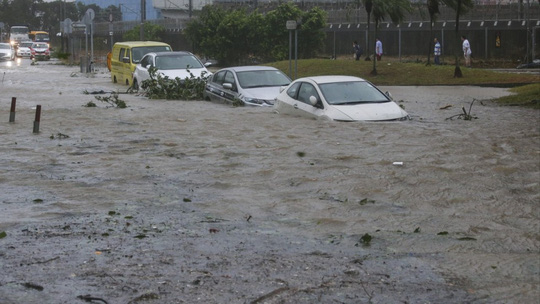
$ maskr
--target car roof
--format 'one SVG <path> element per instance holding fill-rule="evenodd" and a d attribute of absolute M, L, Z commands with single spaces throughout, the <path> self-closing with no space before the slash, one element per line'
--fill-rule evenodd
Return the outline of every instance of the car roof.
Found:
<path fill-rule="evenodd" d="M 321 76 L 318 76 L 306 77 L 298 79 L 299 80 L 308 79 L 316 83 L 320 84 L 327 83 L 340 82 L 361 81 L 365 81 L 367 80 L 357 77 L 353 76 L 339 75 L 325 75 Z"/>
<path fill-rule="evenodd" d="M 132 47 L 136 47 L 155 46 L 170 46 L 169 44 L 161 42 L 151 41 L 126 41 L 122 42 L 116 42 L 115 45 Z"/>
<path fill-rule="evenodd" d="M 237 66 L 233 67 L 229 67 L 224 69 L 231 70 L 236 72 L 251 71 L 270 70 L 278 70 L 278 69 L 273 67 L 267 66 Z"/>
<path fill-rule="evenodd" d="M 157 56 L 168 56 L 189 55 L 193 55 L 192 53 L 185 51 L 175 51 L 167 52 L 169 51 L 165 51 L 161 52 L 151 52 L 147 54 L 153 54 Z"/>

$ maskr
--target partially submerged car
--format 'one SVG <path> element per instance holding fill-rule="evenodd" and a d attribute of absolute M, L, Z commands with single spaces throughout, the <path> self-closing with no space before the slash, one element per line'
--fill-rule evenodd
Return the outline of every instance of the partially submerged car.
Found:
<path fill-rule="evenodd" d="M 32 41 L 24 41 L 20 43 L 19 44 L 17 48 L 16 55 L 18 57 L 30 57 L 31 55 L 31 49 L 30 49 L 33 43 Z"/>
<path fill-rule="evenodd" d="M 295 80 L 278 95 L 274 107 L 276 112 L 287 114 L 339 121 L 374 121 L 405 120 L 409 119 L 408 114 L 392 100 L 389 94 L 385 94 L 372 84 L 361 78 L 350 76 L 316 76 L 302 78 Z"/>
<path fill-rule="evenodd" d="M 0 60 L 14 60 L 15 58 L 15 51 L 12 45 L 8 43 L 0 43 Z"/>
<path fill-rule="evenodd" d="M 31 59 L 40 60 L 50 60 L 50 53 L 49 44 L 45 42 L 34 42 L 30 48 L 31 52 L 31 56 L 30 57 Z"/>
<path fill-rule="evenodd" d="M 133 74 L 132 86 L 136 89 L 139 89 L 143 81 L 150 79 L 150 71 L 152 68 L 156 69 L 156 75 L 160 75 L 162 77 L 167 77 L 172 80 L 178 78 L 182 80 L 186 78 L 202 78 L 211 75 L 204 64 L 192 53 L 183 51 L 177 51 L 173 52 L 152 52 L 147 54 L 141 59 L 139 64 L 137 65 Z"/>
<path fill-rule="evenodd" d="M 278 69 L 273 67 L 261 66 L 239 66 L 237 67 L 224 68 L 218 71 L 208 80 L 205 90 L 203 94 L 206 100 L 235 104 L 239 101 L 246 105 L 263 106 L 272 106 L 276 97 L 279 93 L 280 87 L 289 85 L 291 80 L 288 76 Z"/>

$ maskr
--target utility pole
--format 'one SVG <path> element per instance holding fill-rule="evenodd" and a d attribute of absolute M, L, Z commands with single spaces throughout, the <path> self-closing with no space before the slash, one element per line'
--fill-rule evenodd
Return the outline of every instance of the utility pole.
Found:
<path fill-rule="evenodd" d="M 140 35 L 140 40 L 143 41 L 144 41 L 144 24 L 146 17 L 146 0 L 141 0 L 141 16 Z"/>

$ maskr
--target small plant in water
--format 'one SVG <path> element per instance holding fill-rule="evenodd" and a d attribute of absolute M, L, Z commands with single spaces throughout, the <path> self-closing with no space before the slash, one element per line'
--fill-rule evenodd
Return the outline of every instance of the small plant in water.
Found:
<path fill-rule="evenodd" d="M 190 76 L 183 79 L 176 77 L 175 79 L 171 79 L 167 76 L 163 76 L 162 74 L 158 73 L 156 67 L 151 67 L 148 71 L 151 79 L 144 80 L 139 86 L 144 90 L 143 94 L 151 99 L 185 100 L 202 100 L 206 84 L 206 82 L 210 75 L 203 74 L 202 77 L 196 77 L 187 69 L 190 75 Z"/>
<path fill-rule="evenodd" d="M 121 108 L 126 108 L 127 106 L 124 100 L 119 99 L 119 95 L 117 93 L 113 93 L 110 95 L 105 97 L 99 96 L 95 96 L 95 99 L 109 104 L 114 107 Z"/>

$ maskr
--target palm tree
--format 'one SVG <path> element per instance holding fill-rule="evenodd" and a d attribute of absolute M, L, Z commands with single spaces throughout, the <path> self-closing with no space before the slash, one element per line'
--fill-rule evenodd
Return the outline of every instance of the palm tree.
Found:
<path fill-rule="evenodd" d="M 386 16 L 389 16 L 393 23 L 400 23 L 404 19 L 404 15 L 405 11 L 409 12 L 413 9 L 409 0 L 371 0 L 372 4 L 372 12 L 375 23 L 375 37 L 379 36 L 378 35 L 378 26 L 380 22 L 384 20 Z M 371 75 L 377 75 L 376 64 L 376 53 L 373 62 L 373 70 L 371 71 Z M 375 39 L 373 39 L 373 44 L 375 44 Z M 374 53 L 376 51 L 374 47 Z"/>
<path fill-rule="evenodd" d="M 432 41 L 434 40 L 433 33 L 433 23 L 436 19 L 437 15 L 440 13 L 439 8 L 439 0 L 427 0 L 427 8 L 429 13 L 430 19 L 430 36 L 428 54 L 427 66 L 431 65 L 430 61 L 430 57 L 432 50 Z"/>
<path fill-rule="evenodd" d="M 367 25 L 366 50 L 366 56 L 365 60 L 368 61 L 370 60 L 369 45 L 369 41 L 370 23 L 370 19 L 373 6 L 373 1 L 371 0 L 362 0 L 362 4 L 364 5 L 367 15 Z"/>
<path fill-rule="evenodd" d="M 455 64 L 454 77 L 460 78 L 464 76 L 463 75 L 461 69 L 459 65 L 459 58 L 461 51 L 461 46 L 459 42 L 460 41 L 459 28 L 459 19 L 461 15 L 469 11 L 474 5 L 473 0 L 442 0 L 445 4 L 451 8 L 456 11 L 455 31 L 456 47 L 455 60 Z"/>

